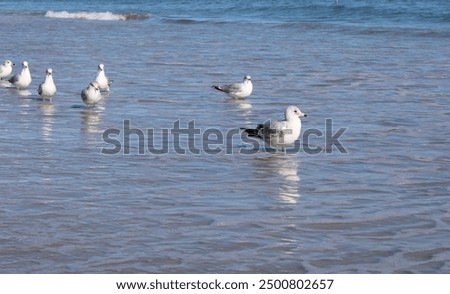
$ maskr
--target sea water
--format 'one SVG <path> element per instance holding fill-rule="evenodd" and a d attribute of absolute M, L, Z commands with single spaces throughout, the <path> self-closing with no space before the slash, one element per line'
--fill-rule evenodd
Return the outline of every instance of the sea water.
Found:
<path fill-rule="evenodd" d="M 6 1 L 0 2 L 1 60 L 10 59 L 15 63 L 14 73 L 19 73 L 23 59 L 29 62 L 33 80 L 28 90 L 18 91 L 2 80 L 0 90 L 0 273 L 450 273 L 450 138 L 450 4 L 445 1 L 305 1 L 83 1 Z M 272 119 L 282 119 L 287 105 L 296 105 L 309 116 L 302 119 L 302 135 L 297 144 L 283 153 L 252 143 L 239 130 Z M 99 63 L 105 64 L 106 73 L 112 81 L 111 91 L 95 109 L 85 108 L 79 94 L 94 78 Z M 253 77 L 254 93 L 243 102 L 230 101 L 210 85 L 241 81 L 247 73 Z M 52 101 L 42 101 L 36 90 L 51 66 L 58 91 Z"/>

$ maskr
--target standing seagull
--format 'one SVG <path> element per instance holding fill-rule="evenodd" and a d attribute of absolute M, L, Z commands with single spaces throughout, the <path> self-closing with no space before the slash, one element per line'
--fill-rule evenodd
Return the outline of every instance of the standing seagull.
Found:
<path fill-rule="evenodd" d="M 98 84 L 100 89 L 102 90 L 104 89 L 108 92 L 110 92 L 110 87 L 111 83 L 105 73 L 104 64 L 99 64 L 97 74 L 95 80 Z"/>
<path fill-rule="evenodd" d="M 300 117 L 304 117 L 308 116 L 305 113 L 301 112 L 299 108 L 295 106 L 288 106 L 285 113 L 285 119 L 281 121 L 267 122 L 263 124 L 258 124 L 257 128 L 253 129 L 243 129 L 248 135 L 250 137 L 256 137 L 261 139 L 271 146 L 274 147 L 281 147 L 284 151 L 284 147 L 288 146 L 294 143 L 298 138 L 300 134 L 301 130 L 301 122 Z"/>
<path fill-rule="evenodd" d="M 31 83 L 32 80 L 31 75 L 27 61 L 23 61 L 22 64 L 22 69 L 20 73 L 15 75 L 11 78 L 9 80 L 10 83 L 14 84 L 14 85 L 17 89 L 22 90 L 26 89 Z"/>
<path fill-rule="evenodd" d="M 96 81 L 92 81 L 86 88 L 82 90 L 81 94 L 81 98 L 84 103 L 89 106 L 94 106 L 99 102 L 101 101 L 102 97 L 101 93 L 100 92 L 99 85 Z"/>
<path fill-rule="evenodd" d="M 52 70 L 53 69 L 49 68 L 46 70 L 46 74 L 44 82 L 39 85 L 38 90 L 38 94 L 45 99 L 50 99 L 55 95 L 57 90 L 53 78 L 52 74 Z"/>
<path fill-rule="evenodd" d="M 0 65 L 0 80 L 4 80 L 2 79 L 10 75 L 12 71 L 12 67 L 16 64 L 13 63 L 9 60 L 5 60 L 3 64 Z"/>
<path fill-rule="evenodd" d="M 237 99 L 243 99 L 251 95 L 253 88 L 253 87 L 250 75 L 246 75 L 243 80 L 243 82 L 239 82 L 225 85 L 217 86 L 216 85 L 212 86 L 215 89 L 221 91 L 225 93 L 232 98 Z"/>

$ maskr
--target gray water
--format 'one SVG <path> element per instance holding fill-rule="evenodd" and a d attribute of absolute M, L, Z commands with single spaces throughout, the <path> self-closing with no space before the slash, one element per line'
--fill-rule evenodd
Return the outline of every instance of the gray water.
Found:
<path fill-rule="evenodd" d="M 149 14 L 147 18 L 127 21 L 112 21 L 48 18 L 42 13 L 2 13 L 0 19 L 3 40 L 0 58 L 16 62 L 14 72 L 19 72 L 21 60 L 29 60 L 33 81 L 27 92 L 8 88 L 4 81 L 0 90 L 0 198 L 0 273 L 450 273 L 450 190 L 449 167 L 450 29 L 431 29 L 318 22 L 222 21 L 172 20 Z M 348 153 L 341 153 L 336 146 L 326 149 L 325 136 L 310 136 L 309 146 L 324 148 L 321 153 L 313 155 L 301 148 L 298 152 L 268 152 L 262 147 L 249 154 L 239 153 L 246 144 L 236 135 L 227 150 L 215 155 L 205 153 L 180 155 L 172 149 L 166 154 L 140 153 L 136 135 L 127 146 L 119 135 L 122 149 L 117 155 L 106 155 L 101 151 L 113 147 L 102 139 L 102 134 L 109 129 L 123 130 L 123 120 L 129 120 L 132 128 L 159 131 L 172 128 L 176 120 L 185 128 L 190 120 L 202 131 L 213 128 L 223 132 L 242 127 L 251 127 L 268 119 L 281 119 L 287 105 L 297 105 L 309 116 L 303 119 L 302 134 L 314 129 L 326 134 L 326 119 L 332 119 L 334 134 L 341 128 L 347 129 L 339 139 Z M 94 78 L 98 63 L 105 63 L 107 73 L 113 81 L 112 92 L 96 109 L 85 109 L 78 93 Z M 212 84 L 240 81 L 245 74 L 253 75 L 254 92 L 244 104 L 231 102 L 222 94 L 210 88 Z M 58 92 L 51 102 L 42 101 L 36 91 L 48 67 L 52 67 Z M 190 143 L 183 136 L 181 144 Z"/>

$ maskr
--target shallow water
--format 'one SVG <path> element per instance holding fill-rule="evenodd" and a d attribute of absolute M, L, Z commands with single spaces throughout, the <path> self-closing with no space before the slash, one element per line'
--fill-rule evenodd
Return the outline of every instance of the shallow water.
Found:
<path fill-rule="evenodd" d="M 267 10 L 264 0 L 251 12 L 239 12 L 237 2 L 227 2 L 224 15 L 210 14 L 214 6 L 203 6 L 197 1 L 190 9 L 171 3 L 146 5 L 139 19 L 111 21 L 45 17 L 47 10 L 105 12 L 132 15 L 143 4 L 138 1 L 128 7 L 116 4 L 84 6 L 51 3 L 38 8 L 26 0 L 22 12 L 9 1 L 1 4 L 0 25 L 3 29 L 2 59 L 14 60 L 16 73 L 22 60 L 28 60 L 34 80 L 28 91 L 18 91 L 0 84 L 0 155 L 2 163 L 0 169 L 0 273 L 411 273 L 449 273 L 450 190 L 449 161 L 450 25 L 445 13 L 450 7 L 430 2 L 424 9 L 418 2 L 408 7 L 403 0 L 394 8 L 406 14 L 390 15 L 385 13 L 392 1 L 369 7 L 342 0 L 337 7 L 324 0 L 315 6 L 307 3 L 286 16 L 282 8 Z M 119 135 L 122 151 L 114 155 L 102 154 L 102 149 L 115 147 L 101 139 L 105 130 L 116 129 L 124 133 L 124 120 L 129 120 L 131 129 L 155 130 L 155 148 L 162 139 L 163 129 L 170 130 L 178 120 L 183 129 L 193 120 L 202 133 L 212 128 L 223 133 L 281 117 L 287 105 L 296 104 L 309 116 L 303 120 L 303 134 L 317 129 L 323 136 L 302 137 L 299 152 L 266 152 L 263 147 L 253 150 L 237 135 L 215 155 L 205 153 L 180 155 L 172 147 L 166 155 L 151 154 L 146 135 L 140 149 L 137 135 L 131 135 L 128 143 Z M 112 92 L 97 108 L 85 109 L 78 93 L 94 78 L 98 63 L 104 63 L 108 75 L 113 81 Z M 213 84 L 238 81 L 246 74 L 252 75 L 255 90 L 246 103 L 234 103 L 209 87 Z M 58 93 L 51 102 L 41 100 L 36 90 L 48 67 L 53 67 Z M 341 128 L 347 128 L 339 140 L 348 152 L 343 154 L 334 146 L 326 148 L 326 122 L 330 117 L 334 134 Z M 181 135 L 179 148 L 202 147 L 201 135 L 191 140 Z M 324 150 L 316 155 L 309 154 L 306 143 Z M 418 10 L 440 16 L 438 22 L 423 16 Z M 169 146 L 175 146 L 174 136 L 169 136 Z M 243 149 L 255 152 L 240 154 Z"/>

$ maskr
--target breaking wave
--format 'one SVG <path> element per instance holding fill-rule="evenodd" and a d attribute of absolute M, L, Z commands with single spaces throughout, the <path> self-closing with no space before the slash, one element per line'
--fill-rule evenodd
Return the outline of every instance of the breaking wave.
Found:
<path fill-rule="evenodd" d="M 146 14 L 132 13 L 113 13 L 108 11 L 104 12 L 80 12 L 58 11 L 46 11 L 45 17 L 53 18 L 72 19 L 98 20 L 116 21 L 137 20 L 145 19 L 150 16 Z"/>

